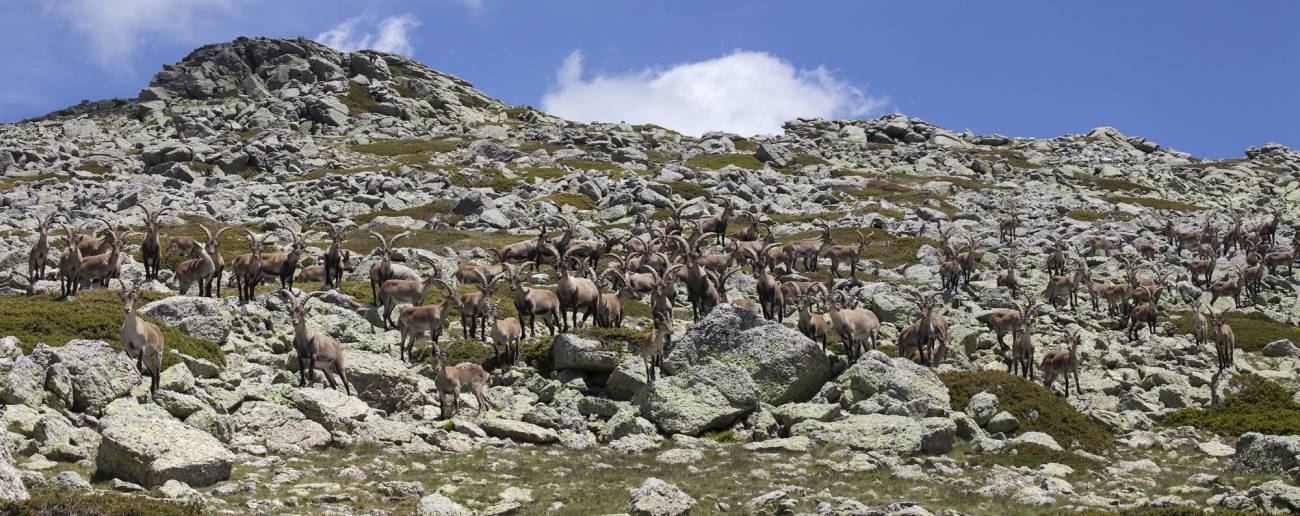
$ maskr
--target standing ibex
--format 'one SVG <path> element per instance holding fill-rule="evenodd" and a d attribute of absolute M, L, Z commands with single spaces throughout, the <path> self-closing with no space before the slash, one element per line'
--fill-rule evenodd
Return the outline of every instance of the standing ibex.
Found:
<path fill-rule="evenodd" d="M 29 285 L 28 294 L 34 292 L 36 282 L 45 277 L 49 249 L 48 236 L 50 228 L 56 213 L 51 213 L 44 218 L 37 216 L 36 239 L 29 253 L 28 272 Z"/>
<path fill-rule="evenodd" d="M 505 273 L 505 268 L 498 251 L 494 249 L 487 250 L 496 257 L 496 263 L 491 265 L 481 264 L 476 265 L 465 263 L 460 264 L 453 276 L 455 280 L 463 284 L 486 282 L 491 280 Z"/>
<path fill-rule="evenodd" d="M 170 208 L 162 207 L 152 212 L 143 205 L 135 205 L 145 212 L 145 233 L 141 245 L 142 262 L 145 269 L 145 280 L 155 280 L 161 267 L 161 256 L 162 248 L 159 239 L 159 217 Z"/>
<path fill-rule="evenodd" d="M 92 256 L 107 253 L 111 247 L 114 240 L 112 236 L 115 230 L 115 226 L 106 219 L 97 216 L 96 220 L 104 223 L 106 227 L 97 233 L 93 233 L 82 234 L 79 240 L 79 247 L 80 253 L 84 256 Z"/>
<path fill-rule="evenodd" d="M 1033 373 L 1034 345 L 1032 339 L 1033 318 L 1025 316 L 1014 329 L 1013 333 L 1012 356 L 1010 374 L 1020 374 L 1032 381 Z"/>
<path fill-rule="evenodd" d="M 858 348 L 876 349 L 880 325 L 879 318 L 871 311 L 867 309 L 849 309 L 840 307 L 838 296 L 843 296 L 842 292 L 832 289 L 825 284 L 820 283 L 816 284 L 823 292 L 827 305 L 827 310 L 831 320 L 831 326 L 839 336 L 850 362 L 855 362 L 863 350 Z"/>
<path fill-rule="evenodd" d="M 584 325 L 593 314 L 600 297 L 599 289 L 591 279 L 573 276 L 570 265 L 577 265 L 566 252 L 556 262 L 554 266 L 557 276 L 557 284 L 555 294 L 559 301 L 561 332 L 569 332 L 571 327 L 576 328 L 579 324 L 578 315 L 579 309 L 583 310 L 582 322 Z M 572 324 L 569 322 L 572 313 Z"/>
<path fill-rule="evenodd" d="M 1138 332 L 1143 325 L 1147 326 L 1151 334 L 1155 335 L 1155 328 L 1158 315 L 1158 301 L 1156 297 L 1150 294 L 1150 289 L 1145 286 L 1139 286 L 1134 292 L 1146 291 L 1149 301 L 1137 305 L 1130 310 L 1129 319 L 1128 335 L 1130 342 L 1138 340 Z"/>
<path fill-rule="evenodd" d="M 393 245 L 401 239 L 411 235 L 410 231 L 403 232 L 388 239 L 374 231 L 369 231 L 370 236 L 380 241 L 376 250 L 381 258 L 371 266 L 369 275 L 372 292 L 372 305 L 379 306 L 378 288 L 386 281 L 392 279 L 419 279 L 418 274 L 410 268 L 392 261 Z"/>
<path fill-rule="evenodd" d="M 918 303 L 919 315 L 916 321 L 917 327 L 921 362 L 938 365 L 934 359 L 935 343 L 939 343 L 939 348 L 947 348 L 950 339 L 949 326 L 945 318 L 934 310 L 937 304 L 937 294 L 932 294 L 921 299 Z"/>
<path fill-rule="evenodd" d="M 806 337 L 821 344 L 824 353 L 827 348 L 828 323 L 821 315 L 812 313 L 812 302 L 810 298 L 810 292 L 804 292 L 795 285 L 796 303 L 798 307 L 798 322 L 797 326 L 800 332 Z"/>
<path fill-rule="evenodd" d="M 1033 311 L 1036 307 L 1036 302 L 1026 296 L 1026 305 L 1017 305 L 1017 309 L 1003 308 L 995 308 L 977 317 L 978 321 L 984 324 L 995 333 L 999 347 L 1005 349 L 1006 345 L 1004 339 L 1006 335 L 1014 333 L 1015 329 L 1024 319 L 1033 317 Z"/>
<path fill-rule="evenodd" d="M 1002 260 L 1006 263 L 1006 270 L 999 272 L 996 283 L 1000 287 L 1004 287 L 1009 288 L 1013 297 L 1019 295 L 1019 279 L 1017 273 L 1017 263 L 1020 256 L 1014 251 Z"/>
<path fill-rule="evenodd" d="M 699 227 L 702 231 L 714 233 L 717 235 L 718 245 L 725 245 L 725 235 L 730 220 L 734 214 L 734 202 L 731 197 L 727 197 L 722 211 L 714 215 L 698 219 Z"/>
<path fill-rule="evenodd" d="M 507 263 L 517 263 L 530 261 L 537 264 L 541 263 L 543 257 L 548 251 L 548 245 L 552 248 L 550 238 L 547 234 L 546 222 L 541 222 L 538 237 L 508 245 L 500 249 L 499 256 L 501 261 Z"/>
<path fill-rule="evenodd" d="M 435 285 L 441 284 L 450 291 L 450 287 L 444 281 L 439 278 L 440 272 L 435 264 L 432 273 L 428 274 L 417 280 L 390 279 L 384 282 L 379 291 L 379 297 L 383 310 L 382 318 L 385 332 L 396 324 L 391 319 L 392 313 L 398 303 L 404 303 L 414 306 L 419 306 Z"/>
<path fill-rule="evenodd" d="M 147 371 L 151 379 L 149 393 L 151 400 L 155 396 L 159 385 L 162 368 L 162 355 L 164 347 L 164 339 L 158 326 L 138 317 L 135 310 L 135 305 L 140 298 L 140 287 L 142 282 L 136 282 L 130 288 L 119 278 L 122 289 L 119 295 L 124 304 L 125 316 L 122 328 L 122 338 L 129 357 L 132 351 L 136 353 L 138 372 L 143 376 Z"/>
<path fill-rule="evenodd" d="M 671 317 L 665 318 L 654 317 L 652 324 L 652 329 L 643 336 L 637 344 L 637 351 L 644 363 L 646 370 L 646 378 L 649 383 L 654 383 L 656 369 L 662 369 L 662 357 L 671 337 Z"/>
<path fill-rule="evenodd" d="M 485 391 L 485 386 L 490 379 L 490 375 L 479 365 L 467 362 L 448 367 L 445 349 L 437 349 L 435 354 L 436 358 L 435 376 L 434 383 L 439 392 L 439 400 L 442 407 L 447 407 L 448 402 L 446 397 L 449 393 L 452 397 L 451 405 L 455 407 L 453 414 L 458 413 L 460 409 L 460 396 L 462 388 L 468 388 L 477 399 L 478 405 L 475 415 L 481 414 L 485 408 L 493 408 Z"/>
<path fill-rule="evenodd" d="M 850 267 L 850 279 L 856 279 L 856 272 L 859 258 L 866 249 L 871 241 L 861 230 L 854 229 L 858 236 L 858 241 L 854 244 L 845 244 L 831 245 L 828 249 L 826 253 L 831 262 L 830 266 L 830 270 L 832 278 L 839 277 L 838 270 L 841 263 L 847 262 Z"/>
<path fill-rule="evenodd" d="M 231 278 L 239 292 L 238 296 L 241 304 L 252 301 L 254 297 L 256 288 L 262 279 L 261 258 L 265 236 L 259 237 L 250 230 L 245 228 L 244 232 L 249 243 L 250 253 L 237 256 L 231 263 Z"/>
<path fill-rule="evenodd" d="M 793 272 L 796 263 L 802 262 L 806 271 L 813 272 L 817 270 L 819 256 L 822 249 L 832 244 L 832 230 L 826 222 L 818 220 L 812 224 L 820 229 L 820 233 L 817 237 L 794 240 L 784 247 L 784 260 L 789 271 Z"/>
<path fill-rule="evenodd" d="M 555 335 L 560 323 L 560 301 L 555 292 L 549 290 L 533 288 L 524 285 L 524 279 L 513 265 L 508 265 L 509 279 L 514 296 L 514 305 L 520 321 L 527 315 L 529 319 L 530 338 L 536 338 L 535 320 L 537 315 L 541 315 L 550 334 Z M 535 264 L 528 265 L 535 268 Z"/>
<path fill-rule="evenodd" d="M 1193 304 L 1192 317 L 1193 334 L 1198 346 L 1203 346 L 1207 341 L 1209 327 L 1209 323 L 1206 318 L 1203 312 L 1203 302 L 1198 300 Z"/>
<path fill-rule="evenodd" d="M 1281 209 L 1275 209 L 1271 219 L 1264 222 L 1259 225 L 1256 232 L 1262 237 L 1264 242 L 1274 245 L 1276 244 L 1276 234 L 1282 220 L 1282 213 Z"/>
<path fill-rule="evenodd" d="M 1236 277 L 1227 276 L 1213 281 L 1209 286 L 1209 290 L 1211 294 L 1210 306 L 1212 307 L 1219 297 L 1231 297 L 1234 301 L 1234 308 L 1240 308 L 1240 293 L 1242 285 L 1242 277 L 1239 273 Z"/>
<path fill-rule="evenodd" d="M 343 274 L 346 267 L 346 263 L 350 257 L 350 252 L 343 248 L 344 230 L 353 223 L 348 222 L 343 224 L 328 223 L 330 243 L 323 256 L 324 280 L 325 288 L 341 288 Z"/>
<path fill-rule="evenodd" d="M 61 300 L 76 293 L 80 285 L 80 265 L 83 258 L 80 251 L 79 241 L 85 235 L 75 234 L 66 225 L 62 225 L 66 239 L 66 248 L 59 261 L 59 275 L 61 283 Z"/>
<path fill-rule="evenodd" d="M 1020 224 L 1020 220 L 1017 213 L 1012 213 L 999 218 L 999 242 L 1013 242 L 1017 239 L 1016 231 Z"/>
<path fill-rule="evenodd" d="M 1232 327 L 1225 322 L 1223 316 L 1222 312 L 1216 313 L 1211 309 L 1212 324 L 1215 331 L 1215 344 L 1217 360 L 1217 364 L 1220 371 L 1233 367 L 1235 350 L 1235 336 Z"/>
<path fill-rule="evenodd" d="M 780 286 L 780 283 L 768 270 L 771 263 L 768 258 L 767 251 L 778 244 L 770 244 L 762 249 L 753 265 L 756 282 L 756 290 L 763 313 L 766 319 L 782 322 L 784 318 L 786 305 L 783 290 Z"/>
<path fill-rule="evenodd" d="M 1053 248 L 1053 252 L 1049 253 L 1046 260 L 1046 272 L 1050 275 L 1064 275 L 1067 258 L 1067 249 L 1060 236 L 1052 237 L 1054 243 Z"/>
<path fill-rule="evenodd" d="M 486 322 L 486 310 L 491 304 L 491 296 L 495 289 L 499 276 L 488 279 L 479 273 L 480 282 L 478 280 L 479 291 L 463 293 L 459 296 L 460 312 L 460 318 L 463 338 L 476 338 L 481 341 L 485 339 L 488 330 Z"/>
<path fill-rule="evenodd" d="M 197 283 L 200 296 L 211 295 L 204 291 L 204 286 L 216 271 L 214 259 L 208 253 L 205 245 L 196 245 L 191 248 L 192 259 L 180 263 L 176 268 L 176 277 L 181 295 L 188 295 L 188 289 L 192 283 Z M 211 233 L 205 226 L 199 226 L 206 235 L 209 242 L 214 239 Z"/>
<path fill-rule="evenodd" d="M 490 334 L 496 365 L 508 368 L 519 363 L 521 358 L 520 349 L 520 343 L 523 338 L 523 332 L 521 324 L 517 318 L 511 317 L 502 320 L 498 320 L 498 309 L 495 305 L 489 304 L 486 311 L 486 324 L 492 328 Z M 503 363 L 500 350 L 504 350 L 507 361 Z"/>
<path fill-rule="evenodd" d="M 608 269 L 602 274 L 594 277 L 598 287 L 604 286 L 604 276 L 609 276 L 615 281 L 609 282 L 614 291 L 606 293 L 601 293 L 595 312 L 595 323 L 597 327 L 612 328 L 622 327 L 624 315 L 624 306 L 626 301 L 636 296 L 636 291 L 624 275 L 613 269 Z"/>
<path fill-rule="evenodd" d="M 1054 308 L 1058 307 L 1058 298 L 1063 295 L 1068 295 L 1067 302 L 1071 309 L 1077 309 L 1077 292 L 1079 284 L 1088 285 L 1091 281 L 1090 271 L 1084 261 L 1076 259 L 1072 259 L 1078 266 L 1072 275 L 1051 276 L 1045 293 Z"/>
<path fill-rule="evenodd" d="M 262 253 L 260 259 L 260 266 L 264 277 L 271 277 L 279 279 L 281 289 L 293 289 L 299 260 L 305 248 L 305 234 L 289 230 L 292 240 L 289 252 Z"/>
<path fill-rule="evenodd" d="M 307 309 L 306 300 L 323 292 L 315 292 L 299 298 L 290 290 L 284 289 L 280 291 L 289 301 L 290 316 L 294 329 L 294 343 L 300 380 L 300 387 L 306 387 L 315 382 L 314 371 L 319 369 L 332 388 L 337 390 L 338 384 L 331 375 L 331 372 L 338 375 L 347 395 L 351 396 L 350 385 L 347 379 L 345 365 L 340 344 L 333 338 L 317 331 L 306 324 Z"/>
<path fill-rule="evenodd" d="M 442 284 L 447 290 L 447 295 L 442 303 L 408 307 L 401 310 L 398 317 L 399 339 L 399 360 L 412 360 L 412 355 L 417 339 L 426 332 L 430 334 L 432 348 L 437 349 L 439 340 L 443 330 L 447 329 L 450 325 L 450 318 L 452 309 L 461 307 L 459 300 L 451 286 L 444 282 Z"/>
<path fill-rule="evenodd" d="M 1079 376 L 1079 359 L 1077 349 L 1080 339 L 1077 331 L 1069 334 L 1067 338 L 1067 351 L 1047 352 L 1044 356 L 1040 365 L 1043 376 L 1044 387 L 1051 390 L 1053 384 L 1058 377 L 1063 378 L 1065 398 L 1069 396 L 1071 375 L 1074 374 L 1076 393 L 1082 396 L 1081 383 Z"/>
<path fill-rule="evenodd" d="M 110 248 L 108 252 L 89 256 L 83 256 L 79 266 L 79 278 L 88 284 L 98 283 L 102 286 L 107 287 L 110 280 L 115 277 L 120 265 L 120 253 L 123 245 L 122 238 L 116 231 L 110 229 L 108 237 Z"/>

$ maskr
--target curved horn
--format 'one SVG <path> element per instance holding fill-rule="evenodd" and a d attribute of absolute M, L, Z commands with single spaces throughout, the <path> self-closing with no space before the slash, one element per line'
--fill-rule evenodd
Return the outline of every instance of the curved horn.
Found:
<path fill-rule="evenodd" d="M 205 234 L 206 238 L 206 241 L 213 241 L 213 235 L 211 231 L 204 225 L 200 224 L 199 227 Z"/>
<path fill-rule="evenodd" d="M 226 230 L 233 229 L 229 226 L 220 227 L 213 238 L 213 239 L 219 241 Z"/>
<path fill-rule="evenodd" d="M 386 238 L 381 234 L 373 230 L 369 230 L 368 234 L 374 238 L 379 240 L 381 248 L 388 248 L 389 244 Z"/>

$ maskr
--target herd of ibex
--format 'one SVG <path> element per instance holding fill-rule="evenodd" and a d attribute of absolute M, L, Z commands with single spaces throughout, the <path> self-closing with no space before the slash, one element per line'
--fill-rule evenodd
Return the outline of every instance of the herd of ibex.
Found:
<path fill-rule="evenodd" d="M 477 397 L 480 411 L 491 404 L 483 389 L 489 374 L 477 364 L 448 365 L 438 340 L 458 311 L 463 337 L 490 341 L 498 367 L 520 362 L 522 340 L 537 337 L 537 317 L 552 336 L 590 322 L 599 327 L 622 327 L 626 302 L 646 295 L 652 317 L 636 348 L 652 381 L 671 340 L 674 310 L 681 288 L 696 320 L 726 302 L 779 322 L 797 314 L 797 330 L 826 349 L 828 335 L 836 334 L 849 361 L 880 345 L 881 320 L 843 290 L 854 282 L 871 240 L 861 229 L 853 243 L 836 242 L 830 225 L 816 220 L 817 236 L 778 244 L 760 212 L 738 213 L 729 198 L 717 213 L 696 219 L 684 218 L 685 203 L 673 206 L 661 228 L 650 217 L 638 217 L 637 230 L 624 239 L 602 234 L 597 241 L 576 238 L 574 221 L 560 217 L 563 231 L 557 239 L 548 232 L 555 219 L 534 224 L 537 236 L 490 251 L 496 263 L 459 265 L 446 281 L 437 267 L 423 274 L 394 260 L 395 247 L 410 231 L 389 238 L 372 231 L 377 259 L 368 271 L 373 305 L 380 307 L 383 329 L 399 329 L 399 358 L 409 361 L 418 338 L 429 335 L 437 362 L 435 383 L 443 394 L 452 394 L 458 407 L 460 389 L 467 388 Z M 327 224 L 330 243 L 319 264 L 299 270 L 309 234 L 294 231 L 288 252 L 268 252 L 265 236 L 243 229 L 251 251 L 229 261 L 230 277 L 241 303 L 253 300 L 257 284 L 278 280 L 293 323 L 301 386 L 310 384 L 317 368 L 335 388 L 334 374 L 351 394 L 341 345 L 307 325 L 308 297 L 294 293 L 294 281 L 323 281 L 326 287 L 340 288 L 353 256 L 343 247 L 347 225 Z M 1137 340 L 1142 327 L 1155 334 L 1161 295 L 1172 287 L 1169 275 L 1141 276 L 1141 260 L 1155 260 L 1154 245 L 1138 245 L 1138 256 L 1119 256 L 1124 282 L 1095 282 L 1086 257 L 1120 250 L 1118 241 L 1093 234 L 1082 251 L 1057 237 L 1043 264 L 1050 277 L 1041 296 L 1053 306 L 1078 310 L 1079 290 L 1084 290 L 1093 310 L 1117 317 L 1130 340 Z M 1265 275 L 1285 266 L 1289 275 L 1300 250 L 1300 238 L 1285 250 L 1275 240 L 1283 218 L 1280 211 L 1249 229 L 1240 216 L 1221 235 L 1210 217 L 1198 228 L 1183 230 L 1170 223 L 1164 230 L 1175 262 L 1187 248 L 1200 257 L 1182 262 L 1192 280 L 1210 293 L 1210 308 L 1221 296 L 1241 305 L 1241 292 L 1258 293 Z M 158 327 L 136 317 L 134 309 L 143 281 L 158 279 L 163 250 L 189 257 L 175 268 L 174 276 L 182 295 L 194 284 L 202 296 L 220 297 L 225 262 L 219 248 L 222 235 L 231 228 L 203 229 L 206 241 L 176 236 L 161 246 L 159 217 L 168 210 L 143 208 L 146 223 L 140 250 L 145 279 L 121 288 L 126 309 L 122 339 L 137 356 L 137 366 L 152 377 L 151 392 L 157 387 L 163 343 Z M 951 335 L 938 298 L 968 286 L 979 264 L 980 235 L 968 235 L 954 246 L 950 228 L 938 227 L 940 291 L 916 300 L 916 318 L 900 329 L 896 344 L 899 355 L 926 366 L 938 366 L 949 349 Z M 1036 300 L 1023 291 L 1017 265 L 1026 258 L 1014 248 L 1002 255 L 995 283 L 1025 302 L 988 311 L 977 318 L 995 333 L 1009 370 L 1033 379 Z M 63 223 L 66 240 L 57 273 L 62 297 L 73 295 L 85 284 L 107 285 L 120 275 L 123 229 L 102 218 L 103 231 L 76 234 Z M 1211 307 L 1208 321 L 1198 300 L 1192 317 L 1198 344 L 1214 339 L 1220 369 L 1231 367 L 1235 341 L 1231 327 Z M 1039 364 L 1045 385 L 1063 378 L 1067 397 L 1071 375 L 1079 392 L 1078 332 L 1067 337 L 1064 351 L 1046 353 Z M 30 294 L 44 277 L 53 215 L 38 220 L 26 278 Z M 747 265 L 754 277 L 757 301 L 728 295 L 728 279 Z M 1021 217 L 1011 213 L 998 221 L 998 240 L 1009 249 L 1015 247 Z M 501 318 L 491 296 L 505 283 L 517 316 Z M 1243 255 L 1245 265 L 1215 279 L 1218 258 L 1234 251 Z M 532 287 L 525 274 L 540 272 L 544 266 L 553 270 L 554 288 Z M 814 273 L 823 257 L 830 262 L 829 279 L 808 282 L 797 272 Z M 447 291 L 442 303 L 423 304 L 435 286 Z M 732 219 L 747 220 L 741 229 L 727 235 Z M 459 284 L 477 284 L 470 292 L 457 292 Z M 849 281 L 836 282 L 847 266 Z M 605 257 L 608 268 L 596 272 Z M 704 252 L 716 243 L 719 252 Z"/>

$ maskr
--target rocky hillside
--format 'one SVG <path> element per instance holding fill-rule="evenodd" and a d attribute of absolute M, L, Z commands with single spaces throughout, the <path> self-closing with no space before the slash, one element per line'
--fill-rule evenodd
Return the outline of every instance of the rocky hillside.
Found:
<path fill-rule="evenodd" d="M 1292 271 L 1300 206 L 1300 153 L 1275 143 L 1248 149 L 1240 159 L 1205 160 L 1108 127 L 1046 140 L 955 132 L 902 114 L 867 120 L 793 119 L 780 135 L 746 137 L 718 132 L 692 138 L 655 125 L 579 124 L 488 97 L 463 80 L 395 55 L 373 52 L 340 53 L 309 40 L 242 39 L 203 47 L 158 73 L 136 98 L 89 102 L 0 128 L 0 304 L 1 498 L 10 510 L 92 503 L 117 510 L 464 514 L 477 513 L 951 513 L 1101 511 L 1163 507 L 1288 513 L 1300 510 L 1299 279 Z M 682 218 L 686 239 L 697 233 L 690 220 L 723 213 L 728 204 L 727 244 L 698 238 L 703 256 L 727 254 L 751 231 L 790 248 L 826 234 L 837 245 L 866 244 L 836 262 L 821 241 L 813 262 L 771 264 L 769 276 L 827 284 L 839 304 L 868 309 L 879 319 L 878 349 L 850 360 L 837 330 L 815 343 L 799 331 L 794 294 L 780 323 L 750 310 L 762 276 L 748 263 L 725 279 L 730 298 L 693 320 L 687 281 L 677 281 L 671 334 L 657 379 L 650 381 L 635 346 L 652 327 L 649 294 L 628 298 L 622 328 L 576 327 L 552 337 L 544 328 L 522 345 L 522 363 L 509 368 L 454 315 L 437 342 L 457 362 L 476 362 L 490 371 L 491 409 L 475 415 L 478 400 L 466 389 L 458 416 L 446 419 L 427 336 L 420 336 L 413 363 L 402 360 L 369 288 L 371 267 L 384 259 L 373 233 L 396 240 L 393 259 L 419 272 L 437 272 L 461 294 L 479 290 L 455 280 L 458 265 L 494 264 L 493 249 L 534 238 L 545 223 L 554 242 L 586 238 L 631 259 L 635 244 L 659 245 L 671 262 L 683 254 L 654 233 Z M 307 234 L 299 268 L 321 264 L 335 225 L 352 267 L 335 290 L 305 279 L 306 325 L 340 342 L 351 395 L 317 378 L 301 388 L 288 300 L 271 277 L 243 304 L 228 283 L 235 258 L 251 250 L 243 229 L 267 237 L 267 252 L 290 252 L 296 234 Z M 119 297 L 93 285 L 63 300 L 57 275 L 67 232 L 100 232 L 108 222 L 123 235 L 120 278 L 146 289 L 136 309 L 166 337 L 160 386 L 154 397 L 122 344 Z M 142 235 L 157 208 L 162 243 L 228 226 L 217 254 L 228 264 L 216 299 L 182 292 L 175 270 L 186 257 L 167 247 L 157 280 L 144 281 Z M 900 332 L 918 316 L 918 303 L 932 294 L 949 330 L 946 351 L 932 368 L 899 356 Z M 1007 373 L 1015 336 L 994 330 L 1011 309 L 1028 324 L 1033 381 Z M 1077 335 L 1078 380 L 1043 388 L 1043 359 Z M 1220 359 L 1213 331 L 1199 343 L 1194 314 L 1214 311 L 1235 331 L 1235 355 Z M 44 275 L 31 284 L 28 260 L 42 217 L 55 214 Z M 490 295 L 502 319 L 518 315 L 504 279 Z M 519 282 L 537 289 L 556 289 L 557 273 L 547 265 Z M 1145 303 L 1155 319 L 1129 334 L 1129 311 Z M 1121 289 L 1123 310 L 1109 311 L 1102 286 Z M 830 303 L 813 295 L 808 312 L 829 317 Z M 999 279 L 1012 261 L 1018 281 L 1014 291 Z M 1000 222 L 1015 215 L 1016 238 L 1000 235 Z M 424 301 L 440 304 L 446 292 L 435 286 Z M 1049 256 L 1057 252 L 1064 267 L 1049 271 Z"/>

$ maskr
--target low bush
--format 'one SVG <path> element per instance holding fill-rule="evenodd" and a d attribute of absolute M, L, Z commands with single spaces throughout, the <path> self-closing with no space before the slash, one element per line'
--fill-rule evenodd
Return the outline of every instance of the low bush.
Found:
<path fill-rule="evenodd" d="M 1170 426 L 1190 425 L 1221 434 L 1238 436 L 1248 432 L 1257 432 L 1274 435 L 1291 435 L 1300 434 L 1300 405 L 1294 401 L 1291 394 L 1275 382 L 1254 374 L 1238 374 L 1230 380 L 1231 391 L 1221 403 L 1205 408 L 1190 408 L 1182 409 L 1165 416 L 1162 422 Z"/>
<path fill-rule="evenodd" d="M 105 516 L 110 515 L 153 516 L 190 515 L 202 512 L 200 507 L 196 504 L 165 500 L 139 495 L 129 495 L 105 491 L 81 492 L 66 488 L 50 487 L 40 487 L 30 491 L 30 499 L 21 501 L 0 500 L 0 512 L 6 514 L 29 515 L 50 515 Z"/>
<path fill-rule="evenodd" d="M 1050 435 L 1063 446 L 1069 448 L 1079 448 L 1095 453 L 1111 448 L 1113 444 L 1113 436 L 1099 423 L 1078 411 L 1062 397 L 1037 384 L 1003 371 L 957 371 L 940 374 L 940 378 L 949 389 L 952 407 L 961 411 L 968 404 L 971 397 L 979 392 L 986 391 L 998 396 L 1000 409 L 1011 413 L 1020 422 L 1017 434 L 1029 431 L 1038 431 Z"/>

